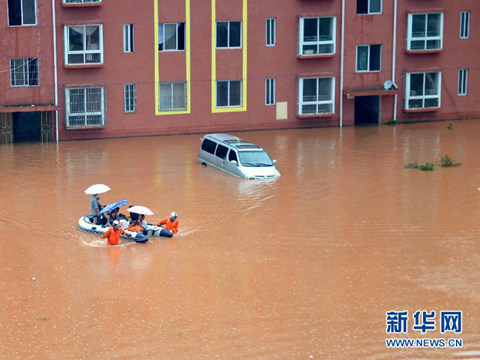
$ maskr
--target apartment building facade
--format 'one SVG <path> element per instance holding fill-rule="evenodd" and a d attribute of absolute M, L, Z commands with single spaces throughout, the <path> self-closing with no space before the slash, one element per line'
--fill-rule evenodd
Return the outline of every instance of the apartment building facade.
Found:
<path fill-rule="evenodd" d="M 212 0 L 121 0 L 0 0 L 0 111 L 1 142 L 46 141 L 260 129 L 301 128 L 385 123 L 391 121 L 423 121 L 479 118 L 480 104 L 476 100 L 480 87 L 476 57 L 480 55 L 480 42 L 475 31 L 475 17 L 480 11 L 480 4 L 475 0 L 450 1 L 446 0 Z"/>

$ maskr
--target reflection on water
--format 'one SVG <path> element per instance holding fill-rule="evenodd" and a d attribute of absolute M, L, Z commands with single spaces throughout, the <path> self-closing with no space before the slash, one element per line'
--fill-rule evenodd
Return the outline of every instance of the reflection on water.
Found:
<path fill-rule="evenodd" d="M 372 127 L 315 129 L 243 133 L 242 137 L 263 146 L 278 163 L 281 178 L 264 181 L 245 181 L 197 163 L 199 135 L 69 142 L 57 144 L 22 144 L 0 147 L 0 250 L 0 355 L 4 359 L 309 359 L 413 359 L 480 358 L 480 226 L 480 159 L 477 155 L 480 122 L 457 122 L 452 131 L 443 123 Z M 144 244 L 123 241 L 117 246 L 107 246 L 105 239 L 77 230 L 78 218 L 88 212 L 89 198 L 82 191 L 93 183 L 106 183 L 113 189 L 100 197 L 104 205 L 124 197 L 133 205 L 145 205 L 156 213 L 146 219 L 154 223 L 175 210 L 179 215 L 180 233 L 172 239 L 155 238 Z M 464 349 L 391 350 L 385 347 L 385 312 L 391 310 L 462 310 L 464 315 Z M 426 172 L 402 168 L 406 163 L 438 161 L 446 153 L 463 166 Z M 426 334 L 430 337 L 447 337 L 437 331 Z M 409 337 L 423 336 L 410 330 Z"/>

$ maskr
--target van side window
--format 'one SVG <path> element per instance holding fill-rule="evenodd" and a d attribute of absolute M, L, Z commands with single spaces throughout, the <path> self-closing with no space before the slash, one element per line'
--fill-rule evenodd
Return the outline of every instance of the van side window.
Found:
<path fill-rule="evenodd" d="M 225 159 L 228 151 L 228 148 L 220 144 L 219 144 L 216 151 L 216 156 L 222 159 Z"/>
<path fill-rule="evenodd" d="M 204 140 L 201 147 L 202 149 L 203 150 L 209 153 L 213 154 L 215 153 L 215 149 L 217 144 L 214 142 L 208 139 L 204 139 Z"/>
<path fill-rule="evenodd" d="M 236 161 L 238 163 L 237 155 L 236 154 L 234 150 L 230 150 L 228 158 L 229 161 Z"/>

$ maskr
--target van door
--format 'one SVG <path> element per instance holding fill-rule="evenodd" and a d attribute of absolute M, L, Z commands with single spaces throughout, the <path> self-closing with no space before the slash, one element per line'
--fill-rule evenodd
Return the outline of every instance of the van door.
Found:
<path fill-rule="evenodd" d="M 226 146 L 219 144 L 218 144 L 217 148 L 216 148 L 214 164 L 223 169 L 225 168 L 224 165 L 225 160 L 227 155 L 228 149 Z"/>
<path fill-rule="evenodd" d="M 233 174 L 243 178 L 244 176 L 243 172 L 240 170 L 238 157 L 236 151 L 232 149 L 230 149 L 230 150 L 227 157 L 225 161 L 225 165 L 226 170 Z M 231 162 L 233 161 L 237 162 L 235 163 Z"/>
<path fill-rule="evenodd" d="M 215 152 L 217 145 L 217 143 L 207 138 L 205 138 L 202 143 L 200 148 L 199 155 L 199 160 L 200 162 L 204 162 L 211 165 L 215 163 Z"/>

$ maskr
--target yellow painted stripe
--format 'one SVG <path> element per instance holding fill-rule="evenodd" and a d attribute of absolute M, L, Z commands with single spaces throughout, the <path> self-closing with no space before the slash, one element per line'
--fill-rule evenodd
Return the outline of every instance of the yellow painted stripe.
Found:
<path fill-rule="evenodd" d="M 155 115 L 166 115 L 191 114 L 191 31 L 190 16 L 191 18 L 190 9 L 190 0 L 185 0 L 185 6 L 186 10 L 185 17 L 185 40 L 186 72 L 187 102 L 186 110 L 166 111 L 159 111 L 159 71 L 158 48 L 158 0 L 154 0 L 154 10 L 155 32 L 155 82 L 154 80 L 155 88 Z"/>
<path fill-rule="evenodd" d="M 212 75 L 211 82 L 212 104 L 212 113 L 242 112 L 247 111 L 247 27 L 248 29 L 247 18 L 248 11 L 247 6 L 247 0 L 243 0 L 242 15 L 242 92 L 242 107 L 228 107 L 216 108 L 216 98 L 217 94 L 216 89 L 216 20 L 216 0 L 212 0 Z"/>

